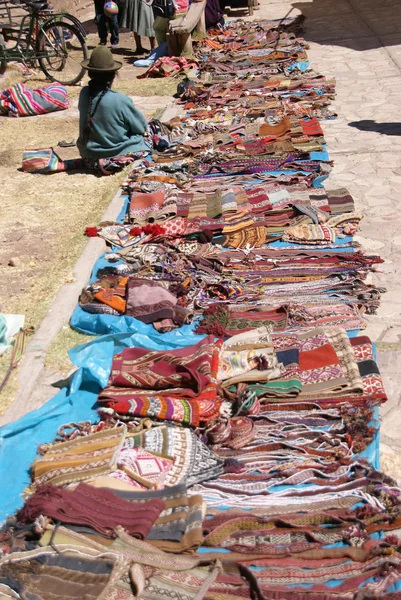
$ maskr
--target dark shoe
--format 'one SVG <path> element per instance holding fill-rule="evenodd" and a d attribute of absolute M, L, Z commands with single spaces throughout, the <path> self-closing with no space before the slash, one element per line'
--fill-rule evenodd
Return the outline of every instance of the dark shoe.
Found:
<path fill-rule="evenodd" d="M 116 41 L 111 42 L 111 46 L 113 47 L 117 47 L 119 44 L 119 40 L 114 40 Z"/>
<path fill-rule="evenodd" d="M 99 45 L 104 46 L 108 45 L 107 44 L 107 38 L 105 39 L 101 39 L 99 43 Z"/>

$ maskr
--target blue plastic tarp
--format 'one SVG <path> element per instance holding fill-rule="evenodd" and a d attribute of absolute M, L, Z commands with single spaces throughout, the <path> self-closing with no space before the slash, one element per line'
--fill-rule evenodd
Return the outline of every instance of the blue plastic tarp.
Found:
<path fill-rule="evenodd" d="M 62 390 L 42 407 L 32 412 L 15 422 L 0 428 L 0 476 L 2 484 L 2 491 L 0 495 L 0 523 L 23 505 L 22 493 L 30 483 L 29 468 L 36 456 L 38 445 L 50 442 L 56 436 L 58 428 L 63 424 L 88 420 L 94 423 L 97 419 L 97 396 L 101 389 L 107 384 L 111 369 L 113 356 L 127 347 L 142 347 L 157 350 L 183 347 L 197 343 L 202 336 L 198 336 L 182 328 L 166 334 L 160 334 L 154 331 L 150 334 L 145 331 L 146 326 L 138 322 L 137 332 L 99 337 L 88 343 L 75 347 L 69 351 L 70 360 L 79 368 L 72 378 L 69 387 Z M 379 445 L 380 439 L 379 434 L 364 452 L 355 458 L 365 457 L 375 468 L 379 470 Z M 375 408 L 374 424 L 379 427 L 378 409 Z M 397 590 L 401 588 L 401 584 L 397 583 L 390 590 Z M 340 582 L 328 582 L 329 588 Z"/>
<path fill-rule="evenodd" d="M 60 426 L 67 423 L 89 420 L 93 422 L 97 420 L 97 397 L 101 389 L 106 386 L 110 373 L 113 356 L 125 347 L 143 347 L 156 350 L 180 348 L 198 343 L 203 337 L 181 329 L 163 335 L 154 331 L 149 336 L 138 321 L 137 332 L 97 338 L 90 342 L 73 348 L 69 353 L 72 362 L 79 368 L 72 378 L 69 387 L 63 389 L 43 406 L 19 419 L 0 428 L 0 479 L 1 483 L 0 502 L 0 523 L 23 504 L 21 494 L 30 483 L 29 468 L 36 456 L 38 446 L 54 439 Z"/>
<path fill-rule="evenodd" d="M 99 337 L 88 343 L 75 347 L 69 351 L 70 360 L 79 368 L 72 378 L 69 387 L 62 390 L 43 406 L 18 420 L 0 428 L 0 479 L 2 486 L 0 497 L 0 522 L 23 504 L 21 493 L 30 484 L 29 468 L 36 455 L 38 445 L 49 442 L 56 436 L 58 428 L 66 423 L 88 420 L 94 422 L 97 418 L 97 395 L 107 384 L 111 369 L 113 356 L 127 347 L 141 347 L 157 350 L 178 348 L 196 344 L 202 337 L 182 328 L 162 335 L 155 331 L 150 334 L 145 329 L 147 327 L 137 321 L 138 326 L 135 333 L 126 333 Z M 375 467 L 379 469 L 379 435 L 361 455 L 367 458 Z M 378 419 L 377 409 L 374 418 Z"/>
<path fill-rule="evenodd" d="M 95 407 L 96 399 L 99 389 L 98 384 L 85 377 L 78 389 L 73 394 L 64 389 L 40 408 L 26 415 L 17 421 L 8 424 L 0 428 L 0 479 L 1 483 L 0 502 L 0 523 L 22 505 L 23 501 L 20 495 L 30 483 L 29 468 L 36 456 L 38 446 L 54 439 L 60 426 L 73 421 L 95 420 L 97 415 Z M 74 376 L 80 379 L 82 374 L 79 372 Z"/>

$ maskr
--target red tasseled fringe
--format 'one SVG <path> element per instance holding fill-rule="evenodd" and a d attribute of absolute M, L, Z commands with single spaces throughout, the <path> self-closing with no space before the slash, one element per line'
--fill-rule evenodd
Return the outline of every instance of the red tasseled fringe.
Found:
<path fill-rule="evenodd" d="M 45 498 L 49 499 L 56 498 L 62 498 L 62 492 L 57 487 L 50 484 L 45 484 L 37 489 L 37 491 L 30 497 L 26 501 L 22 509 L 19 510 L 16 514 L 17 521 L 24 524 L 33 523 L 40 515 L 42 510 L 41 498 Z"/>
<path fill-rule="evenodd" d="M 161 235 L 165 233 L 165 228 L 158 224 L 148 224 L 143 227 L 139 227 L 137 226 L 130 229 L 130 235 L 134 236 L 138 236 L 144 233 L 147 235 L 151 235 L 155 237 L 159 235 Z"/>
<path fill-rule="evenodd" d="M 87 227 L 85 228 L 85 232 L 84 234 L 89 237 L 97 237 L 98 234 L 100 230 L 100 228 L 96 227 Z"/>

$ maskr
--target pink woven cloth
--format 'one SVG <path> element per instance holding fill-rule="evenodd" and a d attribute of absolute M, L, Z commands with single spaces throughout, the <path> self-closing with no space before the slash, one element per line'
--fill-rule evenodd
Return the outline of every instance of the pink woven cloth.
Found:
<path fill-rule="evenodd" d="M 197 62 L 195 60 L 182 57 L 162 57 L 157 60 L 146 72 L 136 77 L 138 78 L 159 77 L 166 77 L 180 73 L 190 69 L 198 67 Z"/>

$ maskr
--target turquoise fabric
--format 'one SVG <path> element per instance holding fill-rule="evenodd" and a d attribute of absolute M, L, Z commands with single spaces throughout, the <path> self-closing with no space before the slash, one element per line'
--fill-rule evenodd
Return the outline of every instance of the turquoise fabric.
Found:
<path fill-rule="evenodd" d="M 6 321 L 3 315 L 0 315 L 0 343 L 5 343 L 6 341 L 7 326 Z"/>
<path fill-rule="evenodd" d="M 10 345 L 7 341 L 6 339 L 7 329 L 7 325 L 5 317 L 2 315 L 0 315 L 0 353 L 4 352 L 9 346 Z"/>
<path fill-rule="evenodd" d="M 89 87 L 87 86 L 82 89 L 79 100 L 80 124 L 80 134 L 77 144 L 80 154 L 83 158 L 98 159 L 115 157 L 138 151 L 148 150 L 148 146 L 145 144 L 144 135 L 147 129 L 147 121 L 140 111 L 136 108 L 130 98 L 113 90 L 109 90 L 102 98 L 93 117 L 91 135 L 88 143 L 85 147 L 82 141 L 83 130 L 88 124 Z M 100 91 L 93 99 L 92 112 L 95 108 L 100 95 Z"/>
<path fill-rule="evenodd" d="M 304 72 L 308 70 L 309 66 L 309 61 L 300 61 L 300 62 L 293 64 L 287 67 L 288 71 L 291 71 L 298 70 L 302 72 Z"/>

